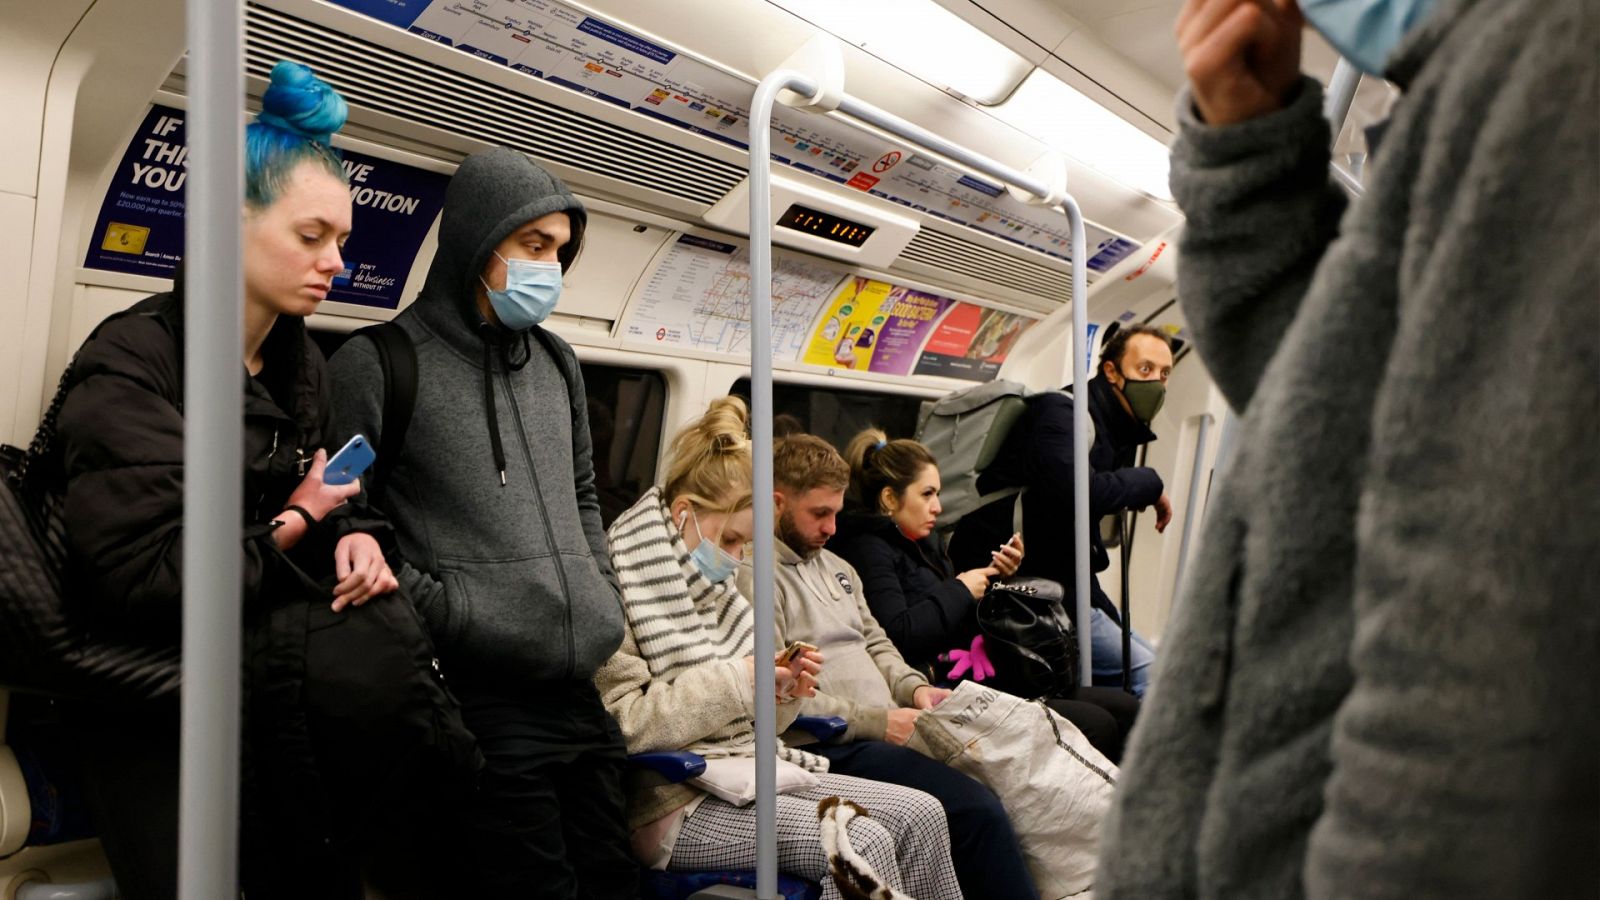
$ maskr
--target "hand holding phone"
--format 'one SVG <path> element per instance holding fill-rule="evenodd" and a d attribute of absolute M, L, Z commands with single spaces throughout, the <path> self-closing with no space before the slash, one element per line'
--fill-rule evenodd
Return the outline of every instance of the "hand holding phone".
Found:
<path fill-rule="evenodd" d="M 357 434 L 350 439 L 327 463 L 323 476 L 324 483 L 331 485 L 346 485 L 356 480 L 375 460 L 375 452 L 363 435 Z"/>
<path fill-rule="evenodd" d="M 996 551 L 991 554 L 991 564 L 1001 577 L 1008 578 L 1015 574 L 1020 567 L 1023 556 L 1023 545 L 1020 533 L 1014 533 L 1009 540 Z"/>
<path fill-rule="evenodd" d="M 798 657 L 807 651 L 815 651 L 819 649 L 817 646 L 803 641 L 793 641 L 779 653 L 776 661 L 779 666 L 788 666 Z"/>

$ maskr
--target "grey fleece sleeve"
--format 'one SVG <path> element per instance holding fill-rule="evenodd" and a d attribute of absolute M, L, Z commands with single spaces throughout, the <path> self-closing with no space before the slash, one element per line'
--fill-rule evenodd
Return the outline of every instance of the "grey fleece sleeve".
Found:
<path fill-rule="evenodd" d="M 1179 298 L 1208 369 L 1234 410 L 1246 409 L 1262 374 L 1294 318 L 1324 251 L 1335 236 L 1347 201 L 1328 176 L 1330 132 L 1321 112 L 1323 91 L 1319 82 L 1306 76 L 1292 103 L 1279 112 L 1227 127 L 1210 127 L 1199 119 L 1187 88 L 1179 97 L 1180 136 L 1172 153 L 1171 186 L 1186 219 L 1178 260 Z"/>
<path fill-rule="evenodd" d="M 364 337 L 348 339 L 329 361 L 331 384 L 331 421 L 329 446 L 340 447 L 355 434 L 363 434 L 379 454 L 384 453 L 382 416 L 385 386 L 377 352 L 372 342 Z M 394 573 L 403 591 L 411 600 L 436 640 L 446 633 L 450 605 L 447 601 L 445 584 L 406 561 Z"/>

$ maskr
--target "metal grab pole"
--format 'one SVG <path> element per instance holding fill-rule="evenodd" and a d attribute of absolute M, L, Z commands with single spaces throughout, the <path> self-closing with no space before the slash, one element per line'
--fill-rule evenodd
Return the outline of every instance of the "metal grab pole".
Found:
<path fill-rule="evenodd" d="M 1092 685 L 1092 636 L 1090 590 L 1091 575 L 1089 497 L 1089 440 L 1088 386 L 1091 365 L 1087 323 L 1086 234 L 1081 212 L 1074 198 L 1067 196 L 1063 202 L 1071 226 L 1072 288 L 1071 296 L 1073 325 L 1071 368 L 1073 375 L 1073 472 L 1075 571 L 1075 615 L 1079 647 L 1080 685 Z"/>
<path fill-rule="evenodd" d="M 775 520 L 773 496 L 771 309 L 770 131 L 772 107 L 779 91 L 788 88 L 811 97 L 817 89 L 812 82 L 792 70 L 778 70 L 768 75 L 756 88 L 750 117 L 749 180 L 751 319 L 751 414 L 753 449 L 754 540 L 753 567 L 756 672 L 763 671 L 762 661 L 775 659 L 774 579 L 775 575 Z M 759 900 L 774 900 L 777 888 L 776 813 L 776 759 L 777 751 L 775 681 L 772 689 L 764 690 L 758 677 L 755 691 L 756 801 L 756 895 Z"/>
<path fill-rule="evenodd" d="M 182 545 L 183 649 L 179 809 L 179 897 L 183 900 L 216 900 L 237 895 L 237 833 L 239 814 L 242 479 L 242 271 L 243 129 L 242 4 L 237 0 L 189 0 L 187 6 L 189 97 L 187 130 L 190 158 L 186 215 L 184 496 Z"/>

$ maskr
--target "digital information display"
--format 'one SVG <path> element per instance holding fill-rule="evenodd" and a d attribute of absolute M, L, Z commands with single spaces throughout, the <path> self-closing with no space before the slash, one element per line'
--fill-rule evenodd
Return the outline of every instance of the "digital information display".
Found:
<path fill-rule="evenodd" d="M 776 222 L 777 226 L 791 229 L 855 247 L 860 247 L 876 231 L 875 227 L 853 222 L 831 214 L 819 211 L 797 204 L 792 204 Z"/>

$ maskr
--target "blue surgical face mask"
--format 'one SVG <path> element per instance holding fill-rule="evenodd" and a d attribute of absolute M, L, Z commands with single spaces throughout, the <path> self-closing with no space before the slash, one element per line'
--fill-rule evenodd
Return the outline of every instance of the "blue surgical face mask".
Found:
<path fill-rule="evenodd" d="M 705 535 L 699 525 L 697 516 L 691 507 L 687 514 L 692 517 L 700 540 L 690 555 L 693 563 L 705 578 L 714 584 L 724 582 L 735 574 L 740 564 L 739 560 L 733 556 Z M 686 517 L 680 515 L 680 530 L 686 522 Z"/>
<path fill-rule="evenodd" d="M 1363 72 L 1381 77 L 1385 63 L 1404 37 L 1433 8 L 1434 0 L 1300 0 L 1299 4 L 1307 22 L 1321 34 L 1341 55 Z"/>
<path fill-rule="evenodd" d="M 555 308 L 560 298 L 562 270 L 559 263 L 520 259 L 506 259 L 495 251 L 495 255 L 506 265 L 506 289 L 497 291 L 479 276 L 485 287 L 493 310 L 503 326 L 513 331 L 523 331 L 544 321 Z"/>

